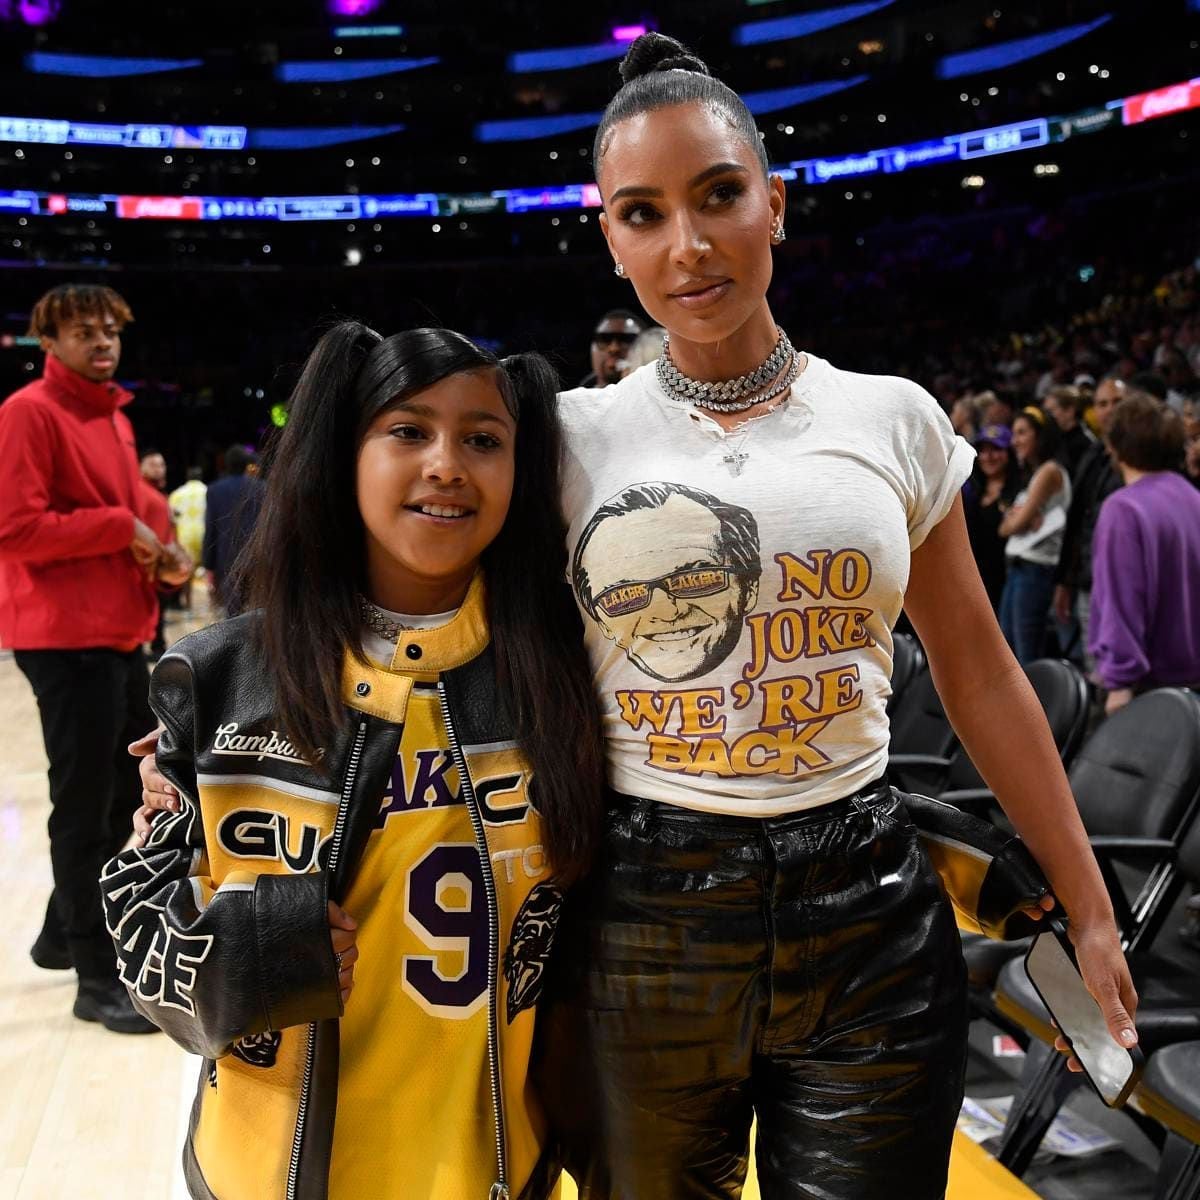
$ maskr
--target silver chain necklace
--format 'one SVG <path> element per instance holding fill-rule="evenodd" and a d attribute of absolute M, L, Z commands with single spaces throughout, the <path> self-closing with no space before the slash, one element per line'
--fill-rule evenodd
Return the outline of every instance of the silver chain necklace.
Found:
<path fill-rule="evenodd" d="M 361 595 L 359 597 L 360 614 L 365 625 L 385 640 L 394 643 L 398 642 L 400 633 L 412 631 L 415 627 L 403 624 L 393 619 L 383 610 Z"/>
<path fill-rule="evenodd" d="M 732 476 L 740 476 L 745 464 L 751 457 L 745 447 L 755 420 L 751 419 L 739 427 L 743 430 L 741 439 L 733 449 L 723 456 L 721 461 L 729 470 Z M 753 400 L 755 404 L 767 403 L 788 390 L 799 374 L 800 368 L 799 356 L 794 356 L 789 367 L 769 390 Z"/>
<path fill-rule="evenodd" d="M 751 372 L 731 380 L 717 381 L 704 381 L 692 379 L 682 373 L 671 358 L 669 334 L 665 336 L 663 353 L 657 361 L 657 376 L 661 386 L 668 394 L 709 411 L 728 413 L 740 412 L 764 401 L 765 397 L 758 393 L 779 375 L 786 363 L 795 359 L 795 352 L 785 332 L 777 327 L 777 343 L 768 358 Z"/>

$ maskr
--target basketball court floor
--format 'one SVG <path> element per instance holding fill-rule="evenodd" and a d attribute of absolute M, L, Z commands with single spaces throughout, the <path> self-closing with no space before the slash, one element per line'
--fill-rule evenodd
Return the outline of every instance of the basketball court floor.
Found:
<path fill-rule="evenodd" d="M 0 1087 L 0 1200 L 108 1200 L 185 1200 L 179 1165 L 180 1150 L 199 1063 L 161 1035 L 120 1036 L 75 1019 L 71 1013 L 75 992 L 74 973 L 39 970 L 29 959 L 28 948 L 39 927 L 51 881 L 45 827 L 48 808 L 45 760 L 35 702 L 26 681 L 8 654 L 0 654 L 0 906 L 7 918 L 0 925 L 0 1058 L 5 1086 Z M 949 1200 L 986 1200 L 1114 1194 L 1083 1189 L 1034 1191 L 1007 1173 L 984 1150 L 959 1133 L 952 1163 Z M 204 622 L 201 613 L 187 620 L 173 613 L 167 629 L 173 638 Z M 751 1181 L 744 1194 L 747 1200 L 758 1200 L 758 1188 Z M 568 1179 L 562 1200 L 575 1200 L 576 1191 Z"/>

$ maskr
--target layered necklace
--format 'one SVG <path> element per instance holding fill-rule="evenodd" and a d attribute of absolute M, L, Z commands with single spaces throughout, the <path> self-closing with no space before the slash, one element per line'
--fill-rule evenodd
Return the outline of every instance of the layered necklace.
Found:
<path fill-rule="evenodd" d="M 712 382 L 692 379 L 681 372 L 671 357 L 669 335 L 664 336 L 663 353 L 657 361 L 657 375 L 661 386 L 670 395 L 707 411 L 726 414 L 743 412 L 754 406 L 768 402 L 789 389 L 799 374 L 799 359 L 785 332 L 777 327 L 777 341 L 770 355 L 755 369 L 735 379 Z"/>

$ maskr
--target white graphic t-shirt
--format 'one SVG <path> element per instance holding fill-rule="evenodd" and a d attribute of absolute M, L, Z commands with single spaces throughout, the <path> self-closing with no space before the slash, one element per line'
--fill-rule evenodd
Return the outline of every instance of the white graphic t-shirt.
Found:
<path fill-rule="evenodd" d="M 768 817 L 818 806 L 853 793 L 885 772 L 893 635 L 908 581 L 911 553 L 946 515 L 971 469 L 973 454 L 928 392 L 906 379 L 849 373 L 811 354 L 786 405 L 727 434 L 714 421 L 663 392 L 652 363 L 605 389 L 578 389 L 562 394 L 560 408 L 567 435 L 564 480 L 570 582 L 584 617 L 587 645 L 601 702 L 611 784 L 621 792 L 701 810 Z"/>

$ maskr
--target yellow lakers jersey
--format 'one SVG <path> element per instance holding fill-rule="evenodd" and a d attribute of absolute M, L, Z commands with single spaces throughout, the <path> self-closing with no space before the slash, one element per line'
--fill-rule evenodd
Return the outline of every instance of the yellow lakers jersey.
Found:
<path fill-rule="evenodd" d="M 339 1089 L 330 1183 L 330 1197 L 486 1197 L 496 1164 L 487 1049 L 488 925 L 481 862 L 441 715 L 436 684 L 416 682 L 408 702 L 403 735 L 391 781 L 355 879 L 342 904 L 358 923 L 356 981 L 342 1020 Z M 514 921 L 535 885 L 549 874 L 526 795 L 527 773 L 514 750 L 506 745 L 473 756 L 471 766 L 488 824 L 487 832 L 500 907 L 502 943 L 512 948 Z M 507 1022 L 503 1067 L 505 1120 L 511 1175 L 517 1192 L 539 1155 L 540 1129 L 527 1089 L 526 1075 L 535 1013 L 520 1006 L 521 978 L 501 983 L 501 1022 Z M 537 916 L 517 937 L 537 936 Z"/>

